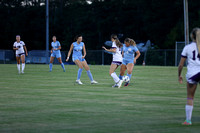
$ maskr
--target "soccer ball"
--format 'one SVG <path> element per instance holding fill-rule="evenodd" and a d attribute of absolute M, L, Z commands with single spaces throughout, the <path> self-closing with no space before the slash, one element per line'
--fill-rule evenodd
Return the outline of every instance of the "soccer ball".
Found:
<path fill-rule="evenodd" d="M 129 80 L 130 80 L 128 76 L 124 76 L 123 78 L 124 82 L 129 82 Z"/>

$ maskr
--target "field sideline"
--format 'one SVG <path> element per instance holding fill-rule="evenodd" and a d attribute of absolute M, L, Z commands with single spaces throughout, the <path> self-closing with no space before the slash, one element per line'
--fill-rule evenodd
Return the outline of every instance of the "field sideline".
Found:
<path fill-rule="evenodd" d="M 90 66 L 94 79 L 100 83 L 97 85 L 91 85 L 88 77 L 84 70 L 81 79 L 81 81 L 85 84 L 81 86 L 74 83 L 76 78 L 78 68 L 73 65 L 66 65 L 66 72 L 62 72 L 62 69 L 60 65 L 53 65 L 53 72 L 48 72 L 48 65 L 26 65 L 25 74 L 21 75 L 18 75 L 16 65 L 14 64 L 0 64 L 0 133 L 44 133 L 48 132 L 55 133 L 200 133 L 200 101 L 199 86 L 197 90 L 194 104 L 193 119 L 192 118 L 193 125 L 189 127 L 183 126 L 181 124 L 185 119 L 186 88 L 184 77 L 184 84 L 180 85 L 177 80 L 177 67 L 137 66 L 134 69 L 132 83 L 127 88 L 112 88 L 113 81 L 109 75 L 109 66 Z M 184 68 L 183 76 L 185 77 L 186 68 Z M 118 70 L 116 74 L 120 74 Z"/>

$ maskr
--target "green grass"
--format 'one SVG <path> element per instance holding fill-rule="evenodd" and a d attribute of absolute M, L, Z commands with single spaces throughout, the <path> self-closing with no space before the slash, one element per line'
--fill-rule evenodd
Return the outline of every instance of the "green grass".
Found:
<path fill-rule="evenodd" d="M 91 85 L 85 71 L 84 70 L 81 79 L 84 84 L 82 86 L 75 84 L 76 77 L 78 68 L 75 66 L 66 66 L 66 71 L 64 74 L 60 65 L 54 65 L 52 73 L 48 72 L 48 65 L 26 65 L 25 75 L 18 75 L 16 65 L 0 65 L 0 133 L 44 133 L 48 132 L 53 133 L 200 133 L 200 99 L 199 90 L 197 90 L 195 98 L 193 116 L 192 120 L 193 125 L 189 127 L 183 126 L 181 124 L 185 119 L 186 88 L 184 84 L 180 85 L 177 81 L 177 67 L 161 67 L 135 66 L 133 73 L 134 76 L 129 87 L 119 89 L 110 87 L 113 85 L 113 81 L 109 75 L 109 66 L 90 66 L 94 77 L 99 83 L 98 85 Z M 184 75 L 186 71 L 186 68 L 184 68 Z"/>

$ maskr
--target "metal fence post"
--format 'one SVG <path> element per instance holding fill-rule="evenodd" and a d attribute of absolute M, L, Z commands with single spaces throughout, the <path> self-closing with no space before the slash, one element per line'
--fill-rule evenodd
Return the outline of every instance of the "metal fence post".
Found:
<path fill-rule="evenodd" d="M 102 50 L 102 65 L 104 65 L 104 50 Z"/>

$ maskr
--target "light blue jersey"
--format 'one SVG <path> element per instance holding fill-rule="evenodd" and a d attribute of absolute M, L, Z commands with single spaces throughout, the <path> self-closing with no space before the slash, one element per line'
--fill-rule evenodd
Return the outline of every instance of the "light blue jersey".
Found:
<path fill-rule="evenodd" d="M 129 63 L 133 63 L 134 59 L 135 52 L 139 51 L 137 50 L 139 49 L 135 46 L 131 46 L 127 47 L 125 46 L 127 45 L 123 44 L 123 50 L 124 54 L 123 59 L 123 63 L 121 64 L 127 65 Z"/>
<path fill-rule="evenodd" d="M 58 49 L 60 47 L 58 46 L 62 46 L 61 45 L 59 41 L 55 41 L 57 42 L 52 42 L 51 45 L 53 49 L 53 52 L 51 55 L 53 57 L 60 58 L 61 57 L 61 53 L 60 50 L 54 50 L 54 49 Z"/>
<path fill-rule="evenodd" d="M 83 42 L 80 42 L 80 44 L 76 43 L 78 42 L 73 42 L 73 53 L 72 57 L 73 61 L 78 60 L 83 61 L 86 59 L 82 59 L 82 52 L 84 44 Z"/>

